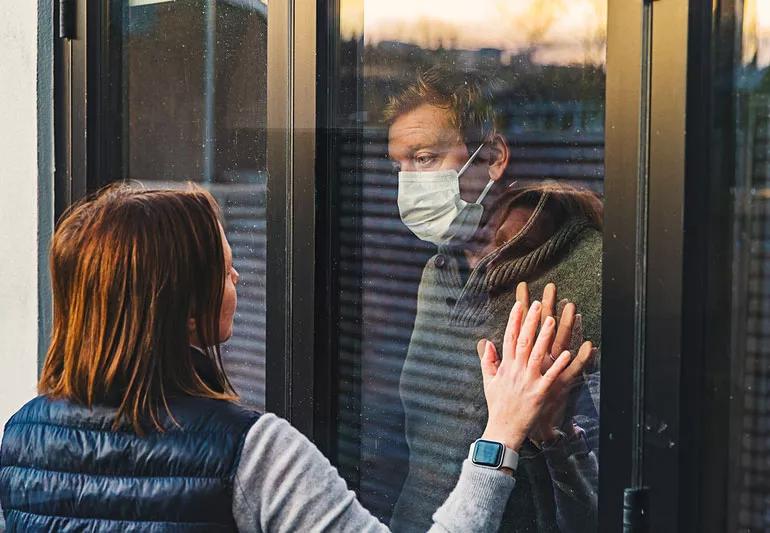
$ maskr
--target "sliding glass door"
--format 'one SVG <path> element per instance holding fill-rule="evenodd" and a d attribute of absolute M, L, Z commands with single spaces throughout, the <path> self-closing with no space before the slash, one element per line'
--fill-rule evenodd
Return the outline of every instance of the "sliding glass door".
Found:
<path fill-rule="evenodd" d="M 66 178 L 60 170 L 60 201 L 68 192 L 72 201 L 85 192 L 114 181 L 128 181 L 145 188 L 183 187 L 187 181 L 203 186 L 213 194 L 222 207 L 225 231 L 233 249 L 234 266 L 240 273 L 238 310 L 235 317 L 234 335 L 223 348 L 223 360 L 229 376 L 244 403 L 263 410 L 265 405 L 265 341 L 267 142 L 267 4 L 259 0 L 236 1 L 176 0 L 171 1 L 131 0 L 80 4 L 80 38 L 67 44 L 71 72 L 86 71 L 87 94 L 72 95 L 71 109 L 81 115 L 69 114 L 74 148 L 67 156 L 75 164 Z M 102 125 L 95 138 L 79 136 L 92 123 Z M 77 55 L 80 41 L 85 41 L 85 58 Z M 84 161 L 78 161 L 78 145 L 87 152 Z"/>
<path fill-rule="evenodd" d="M 476 343 L 482 336 L 499 342 L 520 281 L 529 282 L 533 298 L 541 298 L 545 283 L 556 282 L 559 296 L 577 303 L 585 337 L 601 348 L 602 229 L 603 225 L 607 3 L 587 0 L 583 2 L 477 2 L 472 8 L 465 2 L 386 3 L 374 1 L 340 1 L 337 39 L 326 41 L 338 63 L 334 72 L 333 129 L 321 133 L 335 138 L 329 174 L 318 176 L 334 190 L 337 268 L 334 295 L 337 301 L 336 444 L 336 461 L 367 507 L 398 531 L 426 530 L 432 513 L 450 492 L 469 444 L 483 432 L 486 414 Z M 523 450 L 517 492 L 509 502 L 503 530 L 553 530 L 561 519 L 565 527 L 596 529 L 598 471 L 575 475 L 528 443 Z M 569 421 L 584 431 L 585 455 L 599 456 L 599 357 L 576 396 Z M 464 215 L 453 202 L 475 202 L 489 184 L 485 198 L 474 207 L 482 214 L 463 235 L 448 235 Z M 570 490 L 591 488 L 564 503 L 580 510 L 562 517 L 556 503 Z M 440 179 L 445 173 L 454 173 L 455 196 Z M 459 179 L 455 173 L 471 162 Z"/>

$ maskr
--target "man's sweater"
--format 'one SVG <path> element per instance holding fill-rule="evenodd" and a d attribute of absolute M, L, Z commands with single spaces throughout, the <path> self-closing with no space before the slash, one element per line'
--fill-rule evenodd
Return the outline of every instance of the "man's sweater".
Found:
<path fill-rule="evenodd" d="M 233 514 L 240 531 L 255 532 L 385 532 L 389 529 L 364 509 L 331 464 L 312 443 L 286 421 L 271 414 L 264 414 L 252 427 L 246 436 L 234 483 Z M 514 478 L 499 471 L 477 467 L 468 462 L 459 460 L 457 467 L 462 463 L 462 470 L 458 480 L 456 476 L 451 482 L 456 485 L 440 508 L 428 510 L 425 521 L 432 533 L 488 532 L 498 528 L 506 502 L 514 486 Z"/>

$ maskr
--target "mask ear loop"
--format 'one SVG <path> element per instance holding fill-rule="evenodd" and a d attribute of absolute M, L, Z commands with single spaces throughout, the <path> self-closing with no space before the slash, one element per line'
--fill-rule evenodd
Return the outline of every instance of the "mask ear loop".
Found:
<path fill-rule="evenodd" d="M 485 144 L 486 143 L 481 143 L 481 144 L 476 150 L 470 157 L 468 160 L 458 172 L 458 178 L 465 172 L 470 165 L 481 150 Z"/>
<path fill-rule="evenodd" d="M 458 178 L 464 173 L 471 164 L 476 157 L 484 146 L 486 143 L 482 143 L 474 152 L 463 166 L 458 172 Z M 475 203 L 480 204 L 484 199 L 494 183 L 494 180 L 490 179 Z"/>
<path fill-rule="evenodd" d="M 475 203 L 477 204 L 481 204 L 494 183 L 494 180 L 490 179 L 489 181 L 478 198 Z"/>
<path fill-rule="evenodd" d="M 458 178 L 464 173 L 479 153 L 485 144 L 486 143 L 481 143 L 481 144 L 470 157 L 463 167 L 458 171 Z M 490 179 L 475 203 L 480 205 L 488 193 L 494 183 L 494 180 Z"/>

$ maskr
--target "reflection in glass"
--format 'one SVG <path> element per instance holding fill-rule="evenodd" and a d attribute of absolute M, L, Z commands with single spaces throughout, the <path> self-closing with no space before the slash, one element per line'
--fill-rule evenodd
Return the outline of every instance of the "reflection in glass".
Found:
<path fill-rule="evenodd" d="M 767 340 L 770 333 L 770 286 L 768 274 L 770 267 L 770 164 L 770 29 L 770 3 L 759 0 L 745 0 L 737 11 L 744 17 L 738 20 L 740 36 L 736 56 L 740 62 L 735 70 L 726 74 L 734 76 L 736 120 L 727 130 L 735 135 L 735 182 L 732 280 L 733 312 L 731 371 L 732 387 L 730 473 L 728 529 L 738 531 L 767 531 L 770 527 L 770 386 L 770 347 Z"/>
<path fill-rule="evenodd" d="M 222 207 L 226 235 L 233 249 L 235 269 L 240 273 L 238 309 L 235 318 L 234 335 L 223 347 L 223 362 L 236 390 L 246 404 L 259 408 L 264 406 L 265 253 L 266 129 L 266 65 L 267 5 L 259 0 L 176 0 L 172 2 L 145 1 L 129 3 L 124 13 L 123 56 L 124 159 L 123 178 L 139 181 L 149 187 L 181 186 L 187 180 L 197 182 L 211 191 Z"/>
<path fill-rule="evenodd" d="M 339 101 L 340 136 L 346 136 L 339 155 L 340 233 L 340 378 L 338 463 L 366 506 L 398 531 L 425 531 L 432 515 L 454 485 L 471 442 L 480 437 L 487 417 L 475 344 L 483 336 L 499 345 L 518 282 L 529 281 L 532 299 L 541 297 L 546 282 L 556 282 L 560 296 L 578 304 L 584 336 L 600 346 L 601 234 L 603 180 L 605 3 L 594 1 L 500 2 L 412 1 L 405 10 L 396 2 L 342 2 L 340 52 L 347 87 L 359 88 Z M 530 441 L 522 448 L 517 487 L 505 511 L 503 531 L 595 530 L 598 444 L 598 374 L 592 371 L 571 398 L 569 413 L 544 451 Z"/>

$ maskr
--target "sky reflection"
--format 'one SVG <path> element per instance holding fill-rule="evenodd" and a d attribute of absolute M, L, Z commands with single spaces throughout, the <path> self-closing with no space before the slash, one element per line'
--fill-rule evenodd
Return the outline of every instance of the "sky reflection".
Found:
<path fill-rule="evenodd" d="M 439 47 L 475 50 L 482 48 L 502 49 L 504 58 L 517 54 L 529 54 L 535 62 L 547 64 L 604 64 L 606 36 L 607 0 L 481 0 L 474 2 L 463 0 L 343 0 L 342 19 L 342 30 L 348 36 L 359 35 L 363 26 L 365 43 L 374 44 L 384 41 L 398 41 L 435 49 Z"/>
<path fill-rule="evenodd" d="M 744 17 L 743 22 L 742 56 L 744 64 L 750 64 L 755 61 L 758 68 L 764 68 L 770 65 L 770 0 L 745 0 L 743 12 Z"/>

